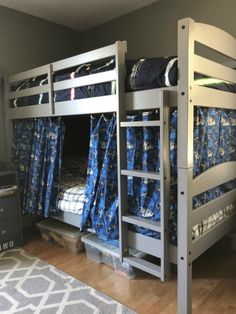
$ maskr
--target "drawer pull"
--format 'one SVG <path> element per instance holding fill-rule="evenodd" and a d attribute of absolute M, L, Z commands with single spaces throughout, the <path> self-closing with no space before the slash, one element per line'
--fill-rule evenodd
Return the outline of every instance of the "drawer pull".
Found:
<path fill-rule="evenodd" d="M 1 234 L 2 232 L 2 235 L 6 234 L 6 231 L 4 230 L 2 230 Z"/>
<path fill-rule="evenodd" d="M 3 213 L 4 211 L 4 209 L 2 208 L 0 208 L 0 212 Z"/>

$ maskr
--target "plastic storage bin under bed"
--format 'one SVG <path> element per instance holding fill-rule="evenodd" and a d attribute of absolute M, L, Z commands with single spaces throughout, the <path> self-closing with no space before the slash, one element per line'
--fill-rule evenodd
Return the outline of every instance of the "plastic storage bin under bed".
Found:
<path fill-rule="evenodd" d="M 63 247 L 76 254 L 84 251 L 84 246 L 82 242 L 81 241 L 81 237 L 86 234 L 84 232 L 80 232 L 78 228 L 62 222 L 52 219 L 49 218 L 41 221 L 35 224 L 37 228 L 40 232 L 42 238 L 48 242 L 54 242 Z"/>
<path fill-rule="evenodd" d="M 117 272 L 126 277 L 132 279 L 136 277 L 138 273 L 138 269 L 137 269 L 130 265 L 124 262 L 120 262 L 119 255 L 119 248 L 111 244 L 100 239 L 94 234 L 86 234 L 81 237 L 81 241 L 84 243 L 87 256 L 90 260 L 94 261 L 97 263 L 103 263 L 113 268 Z M 140 256 L 141 252 L 134 250 L 130 250 L 130 254 L 136 256 Z"/>

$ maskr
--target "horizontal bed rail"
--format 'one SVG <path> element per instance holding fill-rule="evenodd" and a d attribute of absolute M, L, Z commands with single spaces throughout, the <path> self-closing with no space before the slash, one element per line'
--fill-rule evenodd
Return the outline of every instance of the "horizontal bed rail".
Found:
<path fill-rule="evenodd" d="M 169 105 L 177 106 L 177 87 L 175 86 L 173 87 L 161 88 L 145 90 L 142 91 L 128 92 L 125 95 L 125 101 L 126 109 L 127 111 L 138 110 L 150 110 L 157 109 L 161 107 L 163 103 L 165 103 Z"/>
<path fill-rule="evenodd" d="M 48 70 L 50 66 L 51 65 L 46 65 L 42 66 L 32 69 L 16 74 L 8 77 L 8 84 L 11 84 L 27 80 L 37 76 L 46 75 L 48 74 Z"/>
<path fill-rule="evenodd" d="M 85 76 L 72 79 L 55 82 L 53 84 L 53 91 L 66 90 L 64 89 L 75 88 L 94 84 L 103 83 L 116 80 L 116 71 L 114 70 L 104 72 L 95 74 L 87 75 Z"/>
<path fill-rule="evenodd" d="M 195 84 L 194 83 L 192 90 L 192 99 L 194 106 L 209 107 L 214 108 L 227 109 L 236 110 L 236 94 L 203 86 L 199 86 Z"/>
<path fill-rule="evenodd" d="M 103 83 L 116 80 L 116 70 L 112 70 L 108 71 L 95 74 L 92 74 L 82 77 L 75 78 L 52 83 L 53 85 L 52 91 L 54 92 L 71 88 L 75 88 L 94 84 Z M 32 95 L 36 95 L 45 93 L 49 93 L 50 85 L 51 84 L 46 84 L 38 86 L 26 88 L 12 92 L 9 92 L 8 97 L 8 99 L 14 99 L 31 96 Z"/>
<path fill-rule="evenodd" d="M 207 203 L 194 210 L 193 209 L 192 218 L 192 225 L 193 227 L 214 214 L 215 214 L 219 211 L 225 208 L 226 204 L 230 205 L 236 202 L 236 188 Z"/>
<path fill-rule="evenodd" d="M 52 69 L 54 72 L 72 67 L 73 67 L 86 63 L 88 63 L 107 58 L 111 57 L 116 55 L 117 49 L 117 44 L 122 45 L 124 50 L 127 51 L 127 46 L 126 42 L 122 41 L 124 42 L 117 42 L 114 44 L 100 48 L 87 52 L 78 55 L 65 59 L 52 63 Z"/>
<path fill-rule="evenodd" d="M 218 241 L 224 236 L 228 234 L 235 226 L 236 222 L 236 214 L 234 213 L 224 218 L 214 226 L 204 233 L 199 237 L 195 240 L 193 241 L 192 246 L 192 260 L 194 260 L 198 257 Z"/>
<path fill-rule="evenodd" d="M 195 54 L 193 58 L 193 70 L 198 73 L 200 73 L 206 75 L 210 77 L 216 78 L 221 80 L 224 81 L 236 84 L 236 70 L 233 69 L 226 66 L 213 61 L 200 56 Z"/>
<path fill-rule="evenodd" d="M 127 50 L 127 46 L 126 42 L 119 41 L 114 44 L 97 49 L 84 53 L 68 58 L 49 64 L 34 68 L 8 77 L 8 83 L 11 84 L 23 81 L 39 76 L 48 74 L 49 67 L 51 68 L 52 72 L 54 72 L 72 67 L 78 66 L 84 63 L 93 62 L 102 59 L 108 58 L 116 55 L 117 47 L 118 45 L 122 45 L 126 52 Z"/>
<path fill-rule="evenodd" d="M 47 103 L 45 103 L 45 104 L 28 106 L 16 108 L 13 108 L 8 111 L 8 115 L 9 119 L 24 119 L 25 117 L 29 118 L 42 117 L 48 117 L 52 115 L 52 109 L 51 104 Z"/>
<path fill-rule="evenodd" d="M 234 179 L 236 179 L 236 161 L 230 161 L 222 163 L 210 168 L 193 179 L 192 184 L 191 193 L 192 191 L 192 196 L 198 195 L 208 190 L 209 190 Z"/>
<path fill-rule="evenodd" d="M 117 109 L 118 104 L 116 95 L 106 95 L 108 96 L 91 97 L 89 98 L 79 99 L 68 101 L 55 102 L 55 115 L 58 116 L 74 115 L 87 114 L 93 114 L 104 113 L 115 112 Z"/>
<path fill-rule="evenodd" d="M 28 88 L 25 89 L 12 92 L 9 93 L 8 96 L 9 99 L 14 99 L 18 98 L 27 97 L 32 95 L 36 95 L 46 93 L 50 92 L 49 91 L 49 86 L 48 84 L 44 84 L 46 85 L 39 86 Z"/>
<path fill-rule="evenodd" d="M 130 231 L 128 231 L 128 243 L 129 247 L 133 248 L 137 248 L 136 249 L 146 253 L 157 257 L 162 258 L 161 253 L 161 241 L 155 238 L 149 237 L 142 234 Z"/>

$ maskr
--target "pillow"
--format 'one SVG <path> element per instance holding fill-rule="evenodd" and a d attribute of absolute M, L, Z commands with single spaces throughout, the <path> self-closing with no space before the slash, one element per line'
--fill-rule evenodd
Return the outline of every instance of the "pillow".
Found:
<path fill-rule="evenodd" d="M 173 86 L 177 85 L 177 58 L 172 56 L 173 57 L 144 58 L 136 60 L 126 60 L 127 72 L 127 79 L 126 83 L 128 91 L 141 90 L 164 87 L 169 86 Z"/>

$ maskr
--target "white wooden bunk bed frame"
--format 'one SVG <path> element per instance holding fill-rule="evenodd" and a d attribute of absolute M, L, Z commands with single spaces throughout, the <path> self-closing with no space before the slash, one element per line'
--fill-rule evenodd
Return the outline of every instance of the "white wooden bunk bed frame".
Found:
<path fill-rule="evenodd" d="M 188 17 L 179 21 L 178 26 L 178 86 L 172 87 L 125 93 L 125 66 L 126 42 L 117 42 L 112 45 L 8 77 L 5 81 L 5 113 L 8 159 L 10 159 L 11 143 L 11 121 L 15 119 L 50 116 L 60 116 L 115 112 L 117 116 L 118 183 L 119 202 L 120 254 L 121 260 L 155 275 L 163 281 L 169 276 L 169 265 L 171 261 L 178 265 L 178 314 L 192 313 L 192 262 L 206 250 L 230 231 L 235 224 L 235 214 L 228 216 L 194 241 L 192 239 L 192 227 L 230 204 L 234 204 L 236 200 L 236 189 L 233 190 L 193 211 L 192 206 L 192 197 L 236 178 L 236 162 L 227 162 L 213 167 L 193 179 L 193 116 L 194 106 L 200 106 L 229 109 L 236 109 L 236 94 L 194 85 L 194 72 L 217 78 L 232 83 L 236 83 L 236 71 L 230 68 L 195 54 L 194 48 L 196 41 L 236 61 L 236 39 L 218 28 L 204 24 L 198 23 Z M 155 173 L 126 170 L 126 150 L 125 127 L 133 127 L 148 126 L 160 126 L 161 156 L 161 173 Z M 127 214 L 127 175 L 161 180 L 161 222 L 155 223 Z M 170 186 L 169 153 L 169 128 L 168 121 L 170 104 L 178 105 L 178 247 L 169 245 L 167 230 Z M 78 100 L 57 102 L 53 102 L 53 92 L 70 88 L 100 83 L 109 81 L 116 81 L 116 94 L 112 95 Z M 115 56 L 116 66 L 114 70 L 54 83 L 52 79 L 52 73 L 64 69 L 111 56 Z M 16 108 L 10 108 L 9 100 L 42 93 L 49 93 L 49 103 L 39 105 Z M 126 111 L 156 109 L 160 108 L 160 121 L 126 122 Z M 44 74 L 48 74 L 48 84 L 10 93 L 10 84 Z M 159 257 L 161 261 L 161 266 L 157 266 L 137 258 L 128 256 L 128 247 L 133 247 L 146 253 Z M 128 223 L 138 225 L 161 233 L 161 240 L 152 238 L 136 233 L 128 231 Z"/>

